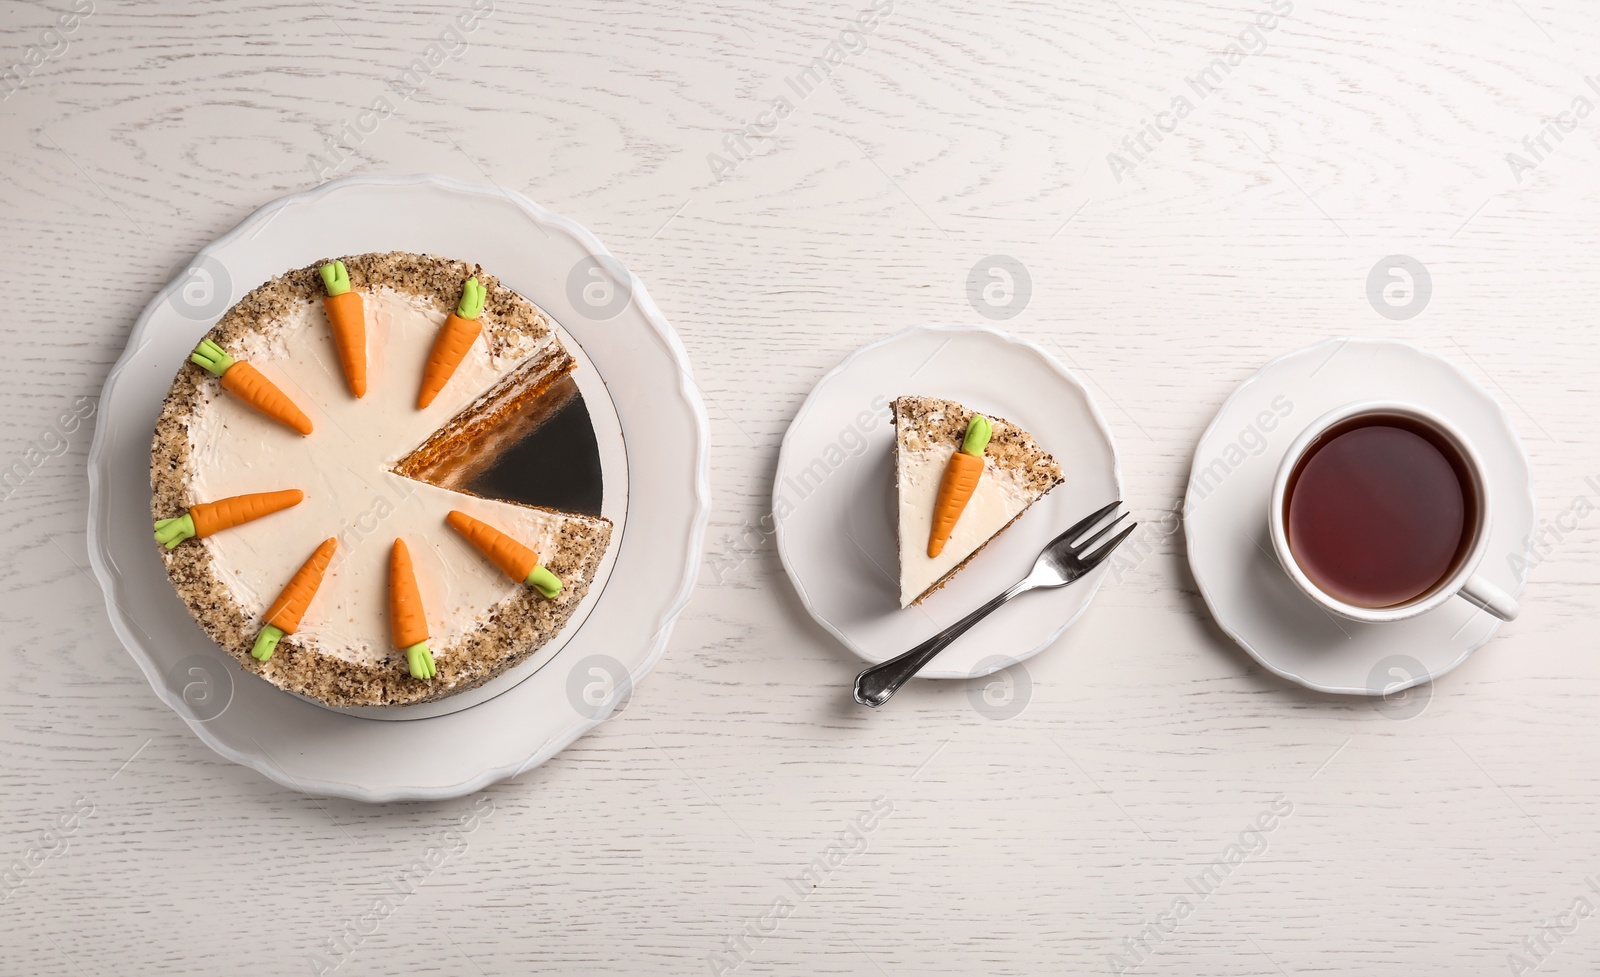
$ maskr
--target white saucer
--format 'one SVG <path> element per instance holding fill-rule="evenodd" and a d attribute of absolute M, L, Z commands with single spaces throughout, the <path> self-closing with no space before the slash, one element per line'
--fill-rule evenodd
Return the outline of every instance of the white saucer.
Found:
<path fill-rule="evenodd" d="M 1350 338 L 1325 341 L 1274 360 L 1232 393 L 1198 443 L 1185 505 L 1185 528 L 1190 565 L 1200 591 L 1218 625 L 1265 667 L 1283 677 L 1322 692 L 1367 695 L 1389 694 L 1432 680 L 1460 664 L 1495 633 L 1501 621 L 1458 598 L 1433 611 L 1398 623 L 1362 624 L 1331 615 L 1299 592 L 1275 560 L 1267 527 L 1268 501 L 1278 464 L 1297 435 L 1326 411 L 1357 400 L 1399 399 L 1431 409 L 1454 422 L 1484 460 L 1495 502 L 1489 548 L 1478 572 L 1515 597 L 1525 585 L 1526 542 L 1536 523 L 1535 502 L 1528 459 L 1507 415 L 1487 391 L 1440 357 L 1402 342 Z"/>
<path fill-rule="evenodd" d="M 348 178 L 269 203 L 210 246 L 144 310 L 104 388 L 90 459 L 89 551 L 113 627 L 158 694 L 215 751 L 292 788 L 367 801 L 455 798 L 540 764 L 611 713 L 658 660 L 693 587 L 709 508 L 708 425 L 681 343 L 645 290 L 587 230 L 517 194 L 436 176 Z M 433 253 L 480 263 L 555 319 L 581 362 L 579 381 L 596 426 L 607 474 L 606 514 L 619 518 L 609 579 L 597 582 L 565 630 L 525 663 L 483 687 L 428 707 L 399 709 L 385 722 L 322 707 L 248 675 L 199 629 L 172 589 L 150 537 L 149 444 L 155 420 L 175 372 L 196 341 L 246 292 L 277 274 L 327 256 L 391 250 Z"/>
<path fill-rule="evenodd" d="M 1033 344 L 980 327 L 928 325 L 913 328 L 858 349 L 818 382 L 787 431 L 780 454 L 773 499 L 778 553 L 804 605 L 814 618 L 860 658 L 875 663 L 896 656 L 927 639 L 1027 574 L 1042 547 L 1065 528 L 1121 495 L 1119 471 L 1111 435 L 1086 389 L 1074 375 Z M 900 395 L 940 396 L 1007 419 L 1026 429 L 1062 466 L 1066 479 L 984 549 L 946 586 L 917 607 L 899 609 L 896 495 L 893 467 L 894 434 L 888 404 Z M 920 673 L 922 677 L 961 679 L 983 675 L 1032 656 L 1057 639 L 1084 611 L 1104 577 L 1108 563 L 1070 587 L 1024 595 L 975 627 Z"/>

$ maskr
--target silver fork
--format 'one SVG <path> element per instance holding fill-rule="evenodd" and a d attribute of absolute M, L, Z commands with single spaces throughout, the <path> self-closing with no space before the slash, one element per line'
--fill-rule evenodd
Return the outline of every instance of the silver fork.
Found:
<path fill-rule="evenodd" d="M 987 602 L 965 617 L 904 654 L 864 669 L 855 680 L 854 697 L 857 702 L 874 708 L 882 705 L 904 684 L 941 652 L 980 620 L 1015 597 L 1031 590 L 1063 587 L 1082 577 L 1105 559 L 1136 527 L 1138 523 L 1131 523 L 1113 538 L 1091 551 L 1090 547 L 1112 530 L 1128 516 L 1125 512 L 1088 538 L 1079 538 L 1120 506 L 1120 500 L 1103 507 L 1060 534 L 1043 549 L 1028 576 Z"/>

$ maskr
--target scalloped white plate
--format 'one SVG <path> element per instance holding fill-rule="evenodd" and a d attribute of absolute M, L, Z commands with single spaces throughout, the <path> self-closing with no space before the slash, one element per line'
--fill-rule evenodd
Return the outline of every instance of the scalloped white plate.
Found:
<path fill-rule="evenodd" d="M 432 175 L 396 178 L 347 178 L 271 202 L 200 253 L 145 309 L 103 391 L 90 459 L 89 553 L 113 627 L 160 697 L 216 752 L 297 790 L 373 802 L 457 797 L 539 765 L 610 714 L 658 660 L 694 585 L 709 508 L 709 427 L 682 344 L 644 288 L 587 230 L 519 195 Z M 565 630 L 534 658 L 486 686 L 434 704 L 394 711 L 392 723 L 320 707 L 248 674 L 200 631 L 168 583 L 149 530 L 149 444 L 158 412 L 179 362 L 228 307 L 264 280 L 325 256 L 389 250 L 430 253 L 480 263 L 555 319 L 579 364 L 577 376 L 595 424 L 606 472 L 606 514 L 618 523 L 606 568 Z"/>
<path fill-rule="evenodd" d="M 1522 591 L 1527 573 L 1509 557 L 1526 555 L 1525 542 L 1537 522 L 1530 468 L 1521 443 L 1504 411 L 1488 392 L 1441 357 L 1403 342 L 1349 338 L 1328 340 L 1274 359 L 1234 391 L 1198 442 L 1184 509 L 1189 563 L 1201 593 L 1218 625 L 1266 669 L 1317 691 L 1357 695 L 1390 695 L 1434 679 L 1456 667 L 1498 631 L 1500 620 L 1459 598 L 1409 620 L 1368 625 L 1332 616 L 1298 590 L 1275 560 L 1267 525 L 1269 499 L 1278 464 L 1299 433 L 1327 411 L 1358 400 L 1398 399 L 1427 407 L 1454 422 L 1483 458 L 1495 501 L 1488 551 L 1479 571 L 1514 597 Z"/>
<path fill-rule="evenodd" d="M 1086 388 L 1073 374 L 1034 344 L 988 328 L 923 324 L 857 349 L 818 382 L 784 435 L 773 498 L 779 556 L 804 605 L 814 618 L 864 661 L 877 663 L 914 647 L 1026 575 L 1044 545 L 1081 517 L 1121 497 L 1119 468 L 1111 435 Z M 888 404 L 901 394 L 944 397 L 1019 424 L 1060 462 L 1066 479 L 988 545 L 944 587 L 919 605 L 900 609 L 893 453 L 894 435 Z M 1032 656 L 1055 641 L 1084 612 L 1109 569 L 1109 562 L 1069 587 L 1025 595 L 977 625 L 920 672 L 918 677 L 962 679 L 985 675 Z"/>

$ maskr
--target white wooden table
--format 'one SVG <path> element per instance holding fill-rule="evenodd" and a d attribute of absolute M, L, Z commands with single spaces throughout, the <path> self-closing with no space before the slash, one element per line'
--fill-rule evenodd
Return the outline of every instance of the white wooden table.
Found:
<path fill-rule="evenodd" d="M 1600 22 L 1579 0 L 1172 2 L 634 2 L 235 3 L 32 0 L 0 6 L 0 126 L 1 415 L 0 630 L 3 634 L 0 971 L 9 974 L 417 973 L 1240 974 L 1593 974 L 1600 966 L 1600 781 L 1597 770 L 1600 452 L 1594 435 L 1600 134 Z M 458 802 L 377 807 L 305 796 L 215 757 L 157 699 L 113 635 L 87 567 L 85 459 L 95 398 L 141 307 L 189 256 L 265 201 L 336 176 L 427 171 L 513 188 L 589 226 L 645 280 L 689 348 L 713 423 L 714 513 L 700 585 L 662 664 L 620 715 L 538 770 Z M 783 429 L 818 376 L 861 343 L 921 321 L 985 321 L 1043 343 L 1088 378 L 1119 439 L 1130 504 L 1152 521 L 1180 500 L 1194 441 L 1230 389 L 1277 353 L 1337 334 L 1405 338 L 1441 352 L 1500 396 L 1527 444 L 1548 529 L 1517 622 L 1428 692 L 1417 716 L 1299 690 L 1257 668 L 1210 623 L 1186 567 L 1182 533 L 1153 534 L 1062 642 L 1009 674 L 1022 711 L 999 720 L 981 684 L 913 684 L 880 714 L 855 707 L 845 689 L 858 665 L 803 613 L 761 526 Z M 1010 319 L 968 300 L 968 272 L 995 254 L 1020 261 L 1032 284 Z M 1390 293 L 1390 319 L 1369 300 L 1368 273 L 1388 255 L 1415 257 L 1431 275 L 1431 296 Z M 404 897 L 390 880 L 439 843 L 449 857 Z M 1242 862 L 1216 887 L 1188 882 L 1235 844 Z"/>

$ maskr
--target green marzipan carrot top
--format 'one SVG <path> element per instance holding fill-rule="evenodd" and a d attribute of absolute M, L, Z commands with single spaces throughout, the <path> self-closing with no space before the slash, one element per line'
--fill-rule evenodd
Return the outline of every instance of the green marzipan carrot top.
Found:
<path fill-rule="evenodd" d="M 327 294 L 331 296 L 341 295 L 350 291 L 351 287 L 347 269 L 342 261 L 338 260 L 322 265 L 319 270 L 324 283 Z"/>
<path fill-rule="evenodd" d="M 187 512 L 181 516 L 159 520 L 154 523 L 155 540 L 170 551 L 184 541 L 196 535 L 196 528 L 191 515 Z"/>
<path fill-rule="evenodd" d="M 202 367 L 216 376 L 221 377 L 235 362 L 233 358 L 214 342 L 208 339 L 201 342 L 190 356 L 190 361 Z"/>
<path fill-rule="evenodd" d="M 463 319 L 476 320 L 481 313 L 486 299 L 486 289 L 475 276 L 466 280 L 456 314 Z"/>
<path fill-rule="evenodd" d="M 961 451 L 967 454 L 981 457 L 984 453 L 993 433 L 992 425 L 987 418 L 980 414 L 974 414 L 970 422 L 962 444 Z"/>
<path fill-rule="evenodd" d="M 547 598 L 553 598 L 560 594 L 562 585 L 559 578 L 549 570 L 542 565 L 536 565 L 525 580 L 526 584 L 535 588 L 543 596 Z"/>

